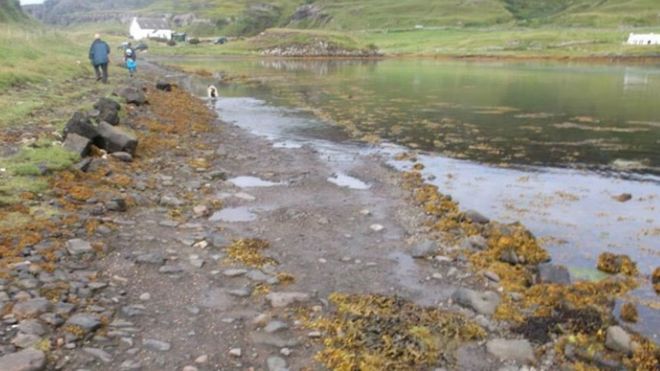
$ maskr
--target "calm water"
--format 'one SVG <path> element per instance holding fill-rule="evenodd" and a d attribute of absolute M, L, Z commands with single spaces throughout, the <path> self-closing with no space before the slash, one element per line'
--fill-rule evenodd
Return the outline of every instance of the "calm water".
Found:
<path fill-rule="evenodd" d="M 204 69 L 233 76 L 245 76 L 250 84 L 221 86 L 223 95 L 258 97 L 274 104 L 308 108 L 317 115 L 337 124 L 350 136 L 370 139 L 375 135 L 388 141 L 459 158 L 497 164 L 514 164 L 616 170 L 632 173 L 660 173 L 660 66 L 635 66 L 573 65 L 550 63 L 483 63 L 422 60 L 346 61 L 225 60 L 211 63 L 199 62 Z"/>
<path fill-rule="evenodd" d="M 398 60 L 375 62 L 354 61 L 312 62 L 261 60 L 225 60 L 199 63 L 199 67 L 216 73 L 214 77 L 190 79 L 188 87 L 203 96 L 209 83 L 219 84 L 222 98 L 215 104 L 221 118 L 272 140 L 274 146 L 294 151 L 302 145 L 311 145 L 343 175 L 360 179 L 350 166 L 353 155 L 375 151 L 390 157 L 392 165 L 406 170 L 411 163 L 394 161 L 394 154 L 411 147 L 426 150 L 419 158 L 427 166 L 424 172 L 445 193 L 452 195 L 465 209 L 474 209 L 503 222 L 522 221 L 552 254 L 553 261 L 568 266 L 575 279 L 598 277 L 594 269 L 597 256 L 605 251 L 631 255 L 646 276 L 660 264 L 660 80 L 660 67 L 593 66 L 532 63 L 496 64 Z M 659 341 L 660 335 L 660 301 L 647 282 L 634 293 L 642 319 L 635 329 Z M 388 144 L 374 147 L 355 145 L 350 138 L 374 139 L 379 136 Z M 625 204 L 614 200 L 614 196 L 630 192 L 634 198 Z M 218 81 L 223 74 L 234 78 Z"/>

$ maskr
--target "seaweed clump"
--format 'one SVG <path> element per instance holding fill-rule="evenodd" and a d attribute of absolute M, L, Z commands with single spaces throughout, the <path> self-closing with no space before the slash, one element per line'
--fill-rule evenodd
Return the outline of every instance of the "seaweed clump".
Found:
<path fill-rule="evenodd" d="M 552 340 L 551 335 L 554 334 L 560 335 L 568 331 L 589 334 L 595 334 L 603 327 L 603 321 L 599 312 L 592 308 L 571 309 L 566 306 L 560 306 L 557 308 L 553 309 L 551 314 L 547 316 L 535 316 L 527 318 L 524 322 L 516 326 L 511 329 L 515 332 L 523 335 L 532 342 L 539 344 L 544 344 Z"/>
<path fill-rule="evenodd" d="M 654 271 L 652 275 L 652 281 L 654 289 L 656 292 L 656 293 L 660 294 L 660 267 L 657 267 Z"/>
<path fill-rule="evenodd" d="M 622 306 L 621 311 L 621 318 L 625 321 L 633 323 L 636 323 L 638 320 L 638 312 L 636 307 L 635 304 L 631 303 L 626 303 Z"/>
<path fill-rule="evenodd" d="M 263 256 L 262 251 L 263 251 L 270 247 L 269 243 L 266 241 L 258 239 L 240 239 L 233 242 L 227 249 L 228 258 L 233 261 L 241 263 L 254 268 L 260 268 L 267 264 L 277 264 L 276 260 L 272 258 Z"/>
<path fill-rule="evenodd" d="M 597 266 L 598 270 L 606 273 L 613 274 L 617 274 L 622 273 L 626 275 L 632 276 L 637 274 L 638 272 L 636 265 L 627 255 L 617 255 L 610 253 L 605 252 L 601 254 L 598 259 Z"/>
<path fill-rule="evenodd" d="M 405 370 L 426 368 L 436 365 L 440 360 L 449 361 L 453 360 L 453 353 L 462 342 L 482 339 L 486 333 L 480 326 L 461 315 L 433 308 L 421 307 L 402 298 L 376 295 L 352 295 L 335 293 L 330 296 L 330 301 L 336 306 L 336 310 L 329 316 L 308 320 L 308 326 L 324 333 L 323 342 L 325 349 L 319 352 L 315 358 L 332 370 Z"/>

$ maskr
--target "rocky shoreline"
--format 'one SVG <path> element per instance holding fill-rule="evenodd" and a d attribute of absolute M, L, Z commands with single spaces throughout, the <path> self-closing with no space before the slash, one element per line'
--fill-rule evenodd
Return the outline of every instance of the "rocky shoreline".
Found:
<path fill-rule="evenodd" d="M 65 145 L 88 157 L 74 169 L 52 175 L 50 195 L 25 195 L 25 203 L 0 212 L 31 215 L 28 223 L 1 231 L 0 302 L 4 311 L 0 328 L 0 370 L 86 369 L 121 370 L 319 369 L 319 362 L 332 369 L 457 369 L 484 370 L 624 368 L 650 370 L 658 367 L 657 346 L 632 334 L 611 314 L 611 298 L 635 286 L 636 273 L 617 256 L 602 264 L 617 275 L 602 283 L 571 284 L 565 268 L 546 264 L 548 256 L 522 225 L 502 225 L 475 212 L 462 212 L 450 198 L 422 181 L 419 166 L 403 176 L 389 168 L 378 155 L 357 157 L 351 171 L 372 186 L 367 191 L 344 188 L 326 181 L 334 172 L 313 148 L 283 149 L 217 119 L 204 102 L 171 84 L 157 84 L 163 72 L 154 69 L 141 81 L 118 90 L 121 107 L 101 98 L 93 111 L 69 121 Z M 94 120 L 109 123 L 100 133 L 87 131 Z M 31 210 L 47 206 L 49 213 L 31 214 Z M 415 154 L 406 154 L 404 159 L 415 163 Z"/>

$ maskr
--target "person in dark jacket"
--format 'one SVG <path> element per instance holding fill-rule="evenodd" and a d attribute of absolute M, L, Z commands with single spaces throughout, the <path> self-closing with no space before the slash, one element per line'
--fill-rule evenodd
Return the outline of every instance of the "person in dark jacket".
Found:
<path fill-rule="evenodd" d="M 95 34 L 95 39 L 90 48 L 89 54 L 89 58 L 95 70 L 96 76 L 97 81 L 101 80 L 106 84 L 108 80 L 108 68 L 109 60 L 110 48 L 106 42 L 101 39 L 99 34 Z"/>

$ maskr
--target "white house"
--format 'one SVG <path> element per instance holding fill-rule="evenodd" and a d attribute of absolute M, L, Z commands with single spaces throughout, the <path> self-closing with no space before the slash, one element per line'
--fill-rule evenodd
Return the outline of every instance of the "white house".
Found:
<path fill-rule="evenodd" d="M 631 33 L 628 39 L 627 44 L 634 45 L 660 45 L 660 34 L 648 33 L 650 34 L 637 34 Z"/>
<path fill-rule="evenodd" d="M 173 31 L 172 30 L 164 19 L 156 19 L 140 18 L 134 17 L 131 23 L 129 31 L 131 37 L 136 40 L 139 40 L 147 38 L 161 38 L 169 40 L 172 38 Z"/>

